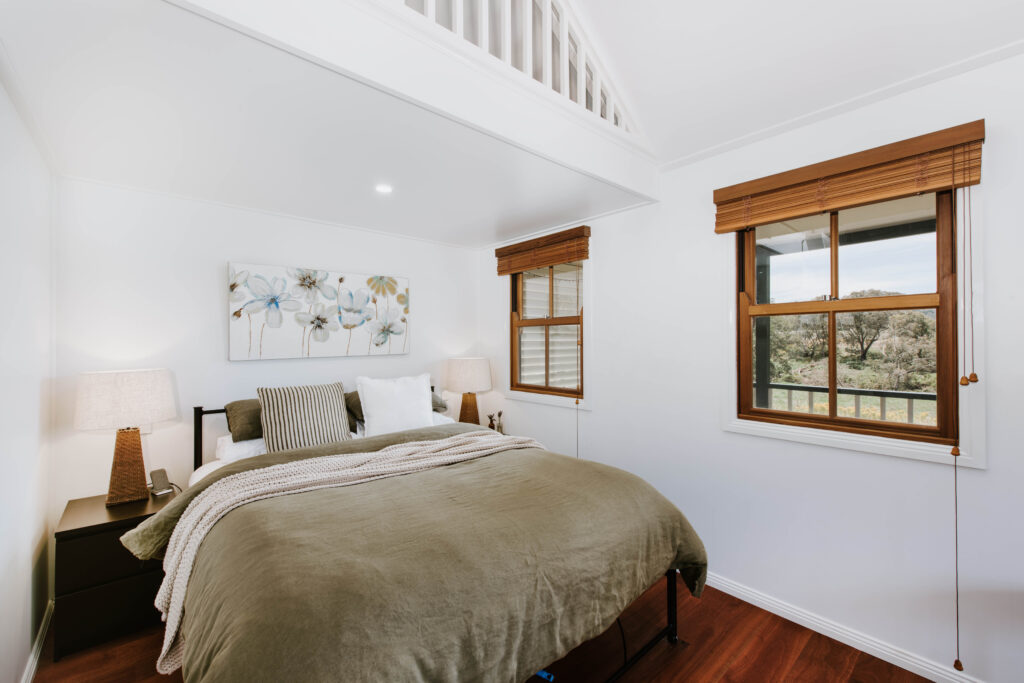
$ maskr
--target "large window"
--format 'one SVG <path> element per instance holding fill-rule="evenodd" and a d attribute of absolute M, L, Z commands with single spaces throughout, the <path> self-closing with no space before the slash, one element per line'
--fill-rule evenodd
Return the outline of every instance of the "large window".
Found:
<path fill-rule="evenodd" d="M 743 418 L 953 444 L 956 438 L 956 325 L 955 244 L 952 191 L 928 193 L 761 225 L 738 232 L 738 411 Z"/>
<path fill-rule="evenodd" d="M 579 398 L 583 398 L 583 308 L 584 262 L 588 257 L 590 228 L 586 225 L 546 236 L 496 249 L 498 275 L 510 275 L 510 390 Z"/>

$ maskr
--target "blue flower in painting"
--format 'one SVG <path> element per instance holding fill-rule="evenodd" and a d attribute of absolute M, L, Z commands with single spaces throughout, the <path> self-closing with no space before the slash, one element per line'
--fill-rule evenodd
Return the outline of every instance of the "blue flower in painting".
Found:
<path fill-rule="evenodd" d="M 283 319 L 282 311 L 298 311 L 301 307 L 301 303 L 285 291 L 287 286 L 286 279 L 277 277 L 269 281 L 263 275 L 252 275 L 247 282 L 247 286 L 255 298 L 246 303 L 242 308 L 242 312 L 249 314 L 264 312 L 266 317 L 266 324 L 272 328 L 278 328 L 282 325 Z"/>
<path fill-rule="evenodd" d="M 311 305 L 316 303 L 318 295 L 322 294 L 326 299 L 334 299 L 336 295 L 336 289 L 325 282 L 329 274 L 325 271 L 320 271 L 313 269 L 296 268 L 288 270 L 288 274 L 297 281 L 291 288 L 291 294 Z"/>
<path fill-rule="evenodd" d="M 369 306 L 371 296 L 369 291 L 364 288 L 355 291 L 347 290 L 339 290 L 337 299 L 338 303 L 337 309 L 339 321 L 343 328 L 351 330 L 364 324 L 373 317 L 373 309 Z"/>
<path fill-rule="evenodd" d="M 388 342 L 391 336 L 397 336 L 403 334 L 405 330 L 405 325 L 401 309 L 393 308 L 381 315 L 380 318 L 369 325 L 369 331 L 374 345 L 379 347 Z"/>

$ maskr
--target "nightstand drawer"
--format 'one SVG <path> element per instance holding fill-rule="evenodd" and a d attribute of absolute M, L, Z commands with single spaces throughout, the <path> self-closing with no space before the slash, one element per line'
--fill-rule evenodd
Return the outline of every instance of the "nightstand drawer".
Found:
<path fill-rule="evenodd" d="M 55 594 L 59 596 L 125 578 L 162 569 L 161 560 L 142 561 L 136 558 L 121 544 L 119 538 L 132 527 L 123 527 L 76 538 L 58 540 L 56 544 L 55 565 Z"/>
<path fill-rule="evenodd" d="M 159 622 L 160 614 L 153 604 L 164 574 L 157 571 L 139 575 L 69 594 L 56 596 L 54 608 L 54 657 L 58 658 L 72 651 L 87 647 Z"/>

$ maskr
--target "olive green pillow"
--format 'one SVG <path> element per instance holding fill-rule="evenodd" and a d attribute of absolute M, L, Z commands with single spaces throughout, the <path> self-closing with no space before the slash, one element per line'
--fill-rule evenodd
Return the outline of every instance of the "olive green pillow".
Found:
<path fill-rule="evenodd" d="M 258 399 L 245 399 L 232 402 L 225 405 L 225 410 L 228 426 L 233 442 L 238 442 L 261 438 L 263 434 L 260 403 Z"/>
<path fill-rule="evenodd" d="M 364 417 L 358 392 L 352 391 L 345 394 L 346 407 L 348 411 L 349 423 L 350 429 L 356 430 L 356 422 L 364 422 Z M 443 412 L 447 410 L 447 403 L 440 397 L 437 394 L 431 393 L 432 409 L 435 412 Z"/>

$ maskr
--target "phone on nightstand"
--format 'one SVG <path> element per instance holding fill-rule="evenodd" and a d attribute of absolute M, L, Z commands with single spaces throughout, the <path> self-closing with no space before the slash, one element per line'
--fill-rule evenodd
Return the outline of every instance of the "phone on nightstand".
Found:
<path fill-rule="evenodd" d="M 151 491 L 153 496 L 160 496 L 168 494 L 172 492 L 173 488 L 170 483 L 165 469 L 156 469 L 151 472 L 151 477 L 152 487 Z"/>

